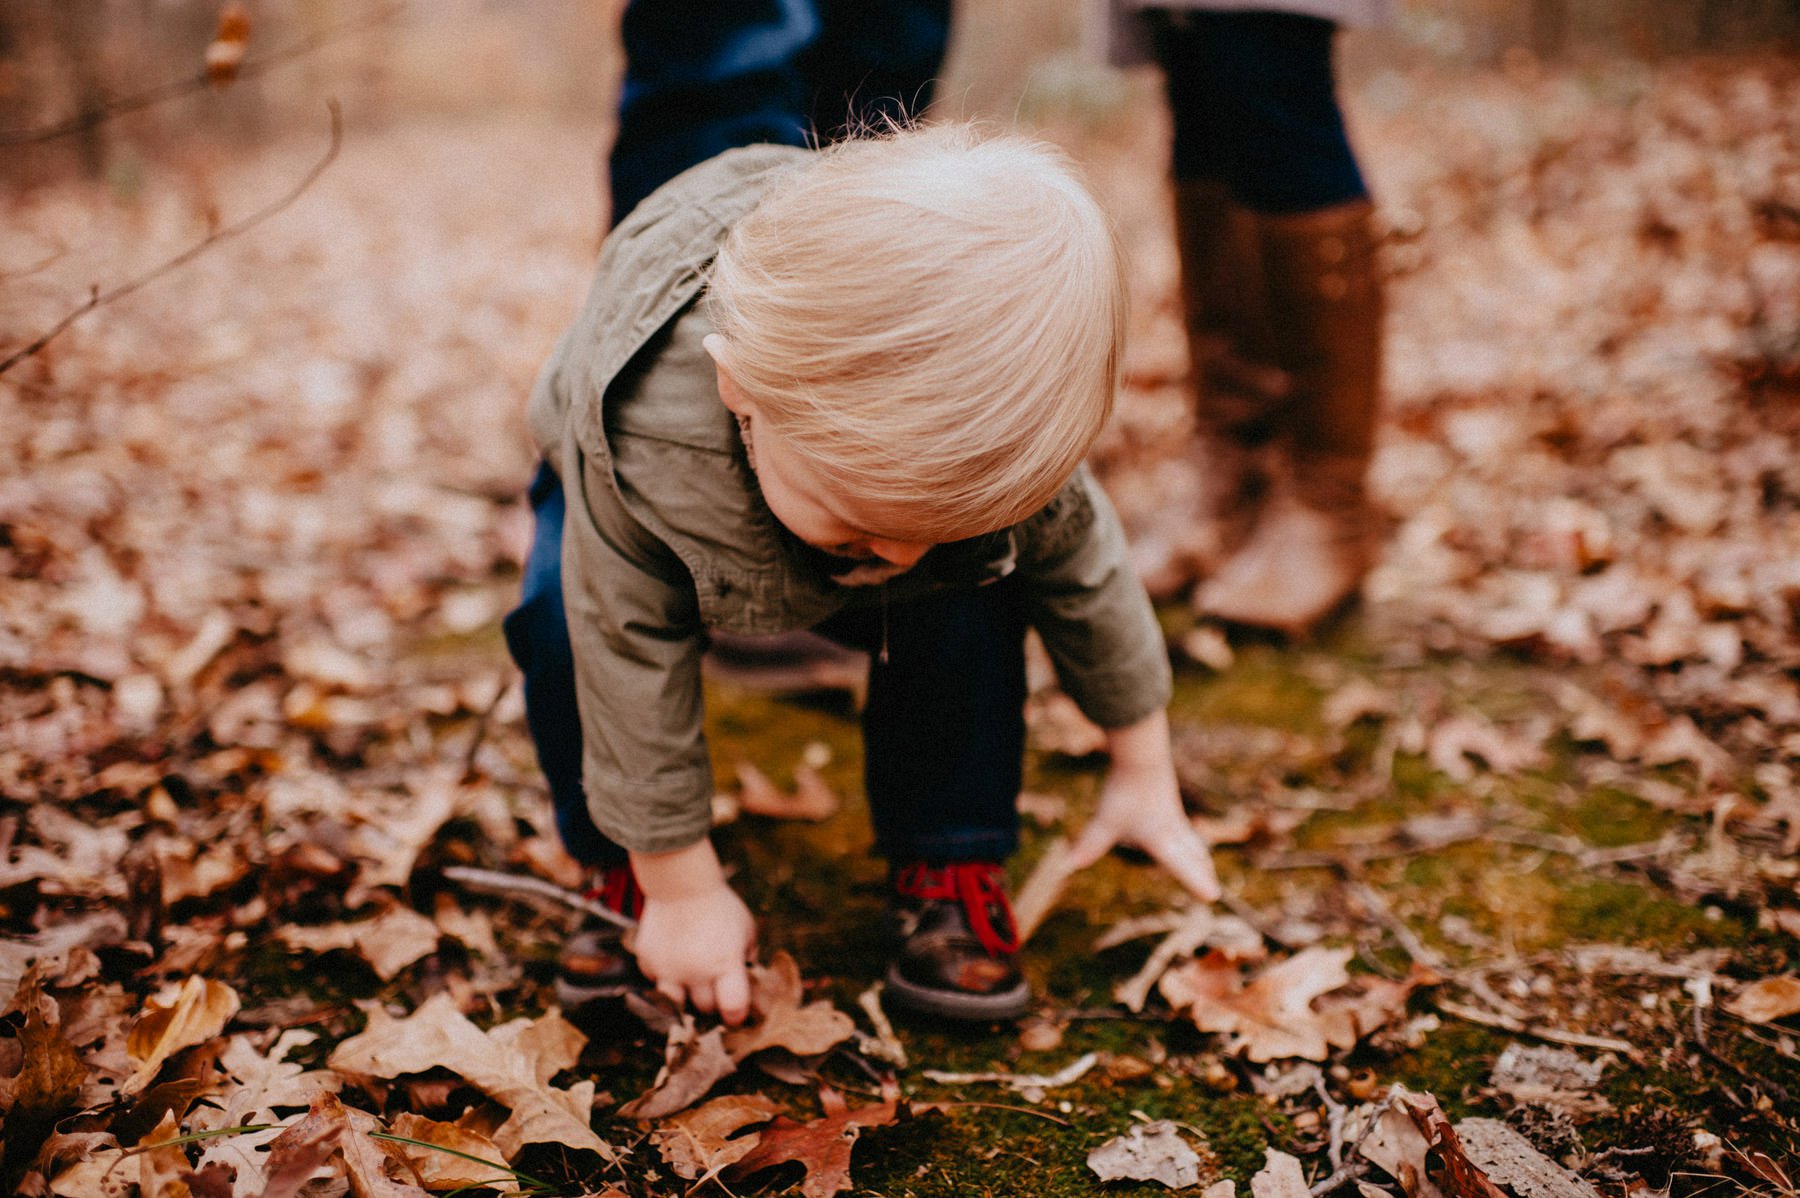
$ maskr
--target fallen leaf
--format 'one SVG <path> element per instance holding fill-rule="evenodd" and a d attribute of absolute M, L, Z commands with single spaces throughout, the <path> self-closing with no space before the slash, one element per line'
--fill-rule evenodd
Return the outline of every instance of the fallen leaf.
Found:
<path fill-rule="evenodd" d="M 491 1189 L 501 1193 L 518 1193 L 518 1182 L 509 1172 L 500 1149 L 491 1139 L 459 1124 L 431 1120 L 410 1112 L 402 1112 L 393 1119 L 391 1130 L 394 1134 L 432 1147 L 386 1142 L 385 1147 L 402 1158 L 426 1190 L 441 1191 L 474 1188 Z"/>
<path fill-rule="evenodd" d="M 620 1114 L 626 1118 L 654 1120 L 684 1109 L 698 1101 L 720 1080 L 736 1071 L 736 1062 L 724 1045 L 725 1028 L 718 1026 L 699 1033 L 691 1014 L 684 1013 L 670 1030 L 665 1049 L 665 1061 L 650 1089 L 638 1098 L 620 1108 Z"/>
<path fill-rule="evenodd" d="M 337 1153 L 340 1139 L 348 1130 L 343 1121 L 314 1110 L 286 1127 L 270 1141 L 266 1162 L 263 1168 L 264 1186 L 261 1198 L 294 1198 Z"/>
<path fill-rule="evenodd" d="M 217 1036 L 236 1013 L 241 1005 L 237 994 L 229 985 L 192 975 L 177 986 L 170 987 L 149 1000 L 127 1038 L 127 1051 L 138 1068 L 121 1086 L 121 1095 L 137 1094 L 151 1082 L 164 1062 L 174 1053 Z"/>
<path fill-rule="evenodd" d="M 740 1061 L 756 1052 L 775 1046 L 804 1057 L 824 1052 L 854 1035 L 856 1028 L 851 1018 L 826 1001 L 803 1003 L 803 985 L 797 964 L 786 951 L 776 953 L 767 966 L 755 966 L 750 970 L 753 1020 L 745 1026 L 725 1032 L 724 1046 L 733 1061 Z"/>
<path fill-rule="evenodd" d="M 218 1066 L 234 1084 L 225 1088 L 223 1095 L 196 1106 L 188 1119 L 193 1131 L 214 1131 L 230 1127 L 265 1125 L 264 1131 L 208 1137 L 201 1145 L 200 1166 L 226 1166 L 235 1172 L 240 1189 L 253 1193 L 263 1183 L 269 1148 L 293 1118 L 280 1115 L 279 1110 L 309 1109 L 316 1094 L 339 1089 L 340 1079 L 328 1070 L 309 1070 L 287 1060 L 288 1054 L 317 1040 L 317 1033 L 298 1027 L 281 1032 L 265 1052 L 258 1051 L 251 1036 L 231 1036 L 219 1058 Z"/>
<path fill-rule="evenodd" d="M 137 1151 L 139 1192 L 145 1198 L 188 1198 L 189 1190 L 181 1175 L 190 1171 L 190 1164 L 180 1144 L 174 1142 L 182 1134 L 174 1113 L 170 1112 L 145 1136 Z"/>
<path fill-rule="evenodd" d="M 1355 950 L 1313 947 L 1271 965 L 1245 985 L 1236 960 L 1216 950 L 1167 971 L 1158 986 L 1173 1008 L 1186 1011 L 1200 1030 L 1228 1034 L 1227 1051 L 1261 1063 L 1289 1056 L 1324 1061 L 1334 1048 L 1349 1048 L 1398 1014 L 1414 988 L 1436 982 L 1436 976 L 1420 969 L 1402 983 L 1373 978 L 1351 979 L 1345 967 Z"/>
<path fill-rule="evenodd" d="M 820 1118 L 803 1124 L 780 1115 L 763 1131 L 757 1147 L 727 1171 L 729 1178 L 738 1179 L 781 1163 L 799 1162 L 807 1172 L 800 1189 L 805 1198 L 830 1198 L 850 1186 L 850 1163 L 853 1146 L 864 1128 L 888 1126 L 899 1118 L 898 1102 L 890 1101 L 850 1110 L 836 1091 L 821 1090 L 821 1105 L 825 1112 Z"/>
<path fill-rule="evenodd" d="M 701 1106 L 669 1118 L 652 1132 L 651 1141 L 678 1176 L 690 1181 L 708 1181 L 749 1154 L 761 1139 L 757 1134 L 738 1134 L 752 1125 L 767 1122 L 781 1111 L 772 1100 L 758 1094 L 722 1096 Z"/>
<path fill-rule="evenodd" d="M 1250 1184 L 1252 1198 L 1310 1198 L 1310 1192 L 1298 1158 L 1271 1148 L 1266 1150 L 1266 1161 L 1264 1167 L 1251 1177 Z"/>
<path fill-rule="evenodd" d="M 515 1020 L 485 1033 L 464 1017 L 447 994 L 437 994 L 409 1016 L 397 1019 L 378 1006 L 371 1007 L 366 1030 L 342 1042 L 329 1058 L 330 1068 L 347 1077 L 364 1080 L 388 1079 L 445 1066 L 512 1112 L 493 1139 L 509 1157 L 524 1143 L 560 1143 L 615 1159 L 616 1151 L 592 1131 L 588 1123 L 594 1084 L 589 1080 L 564 1091 L 548 1085 L 549 1076 L 573 1065 L 583 1038 L 555 1013 L 534 1020 Z"/>
<path fill-rule="evenodd" d="M 1197 1184 L 1200 1178 L 1201 1157 L 1183 1138 L 1177 1125 L 1165 1119 L 1133 1126 L 1125 1133 L 1107 1141 L 1089 1152 L 1085 1162 L 1102 1182 L 1121 1180 L 1156 1181 L 1172 1189 L 1180 1189 Z"/>
<path fill-rule="evenodd" d="M 1762 979 L 1745 987 L 1722 1006 L 1728 1013 L 1753 1024 L 1764 1024 L 1800 1013 L 1800 977 L 1791 974 Z"/>
<path fill-rule="evenodd" d="M 439 926 L 408 906 L 394 904 L 372 919 L 321 926 L 286 925 L 279 930 L 277 937 L 281 943 L 290 947 L 316 953 L 345 949 L 354 951 L 369 963 L 381 980 L 390 981 L 403 969 L 438 949 L 440 933 Z"/>
<path fill-rule="evenodd" d="M 24 1016 L 16 1036 L 20 1062 L 19 1073 L 0 1079 L 0 1114 L 11 1128 L 23 1128 L 53 1118 L 68 1109 L 80 1093 L 90 1069 L 64 1034 L 61 1009 L 55 999 L 45 992 L 41 970 L 35 966 L 26 973 L 4 1014 Z"/>

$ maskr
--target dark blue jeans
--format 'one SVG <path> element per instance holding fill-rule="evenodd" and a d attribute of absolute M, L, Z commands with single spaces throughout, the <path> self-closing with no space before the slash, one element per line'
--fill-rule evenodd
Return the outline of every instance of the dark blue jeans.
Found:
<path fill-rule="evenodd" d="M 1174 130 L 1174 176 L 1179 181 L 1223 182 L 1234 199 L 1254 212 L 1276 215 L 1311 211 L 1366 197 L 1368 191 L 1351 147 L 1337 100 L 1332 55 L 1336 26 L 1328 20 L 1290 13 L 1147 10 L 1145 15 L 1153 48 L 1164 71 Z"/>
<path fill-rule="evenodd" d="M 609 163 L 614 225 L 651 192 L 680 172 L 729 149 L 763 142 L 792 145 L 834 140 L 850 129 L 918 113 L 929 101 L 948 37 L 951 0 L 633 0 L 624 13 L 622 31 L 627 64 L 618 135 Z"/>
<path fill-rule="evenodd" d="M 867 703 L 863 715 L 866 786 L 879 853 L 893 861 L 1001 860 L 1017 847 L 1016 807 L 1024 745 L 1024 621 L 1017 585 L 1006 580 L 890 606 L 885 621 L 879 608 L 843 611 L 816 629 L 834 641 L 872 653 Z M 534 479 L 529 493 L 537 523 L 525 570 L 521 605 L 504 621 L 508 647 L 524 674 L 527 720 L 551 793 L 557 828 L 571 855 L 591 865 L 623 862 L 626 854 L 596 829 L 588 814 L 581 783 L 581 732 L 561 578 L 561 546 L 566 504 L 558 478 L 545 464 Z M 886 643 L 886 661 L 875 651 Z"/>

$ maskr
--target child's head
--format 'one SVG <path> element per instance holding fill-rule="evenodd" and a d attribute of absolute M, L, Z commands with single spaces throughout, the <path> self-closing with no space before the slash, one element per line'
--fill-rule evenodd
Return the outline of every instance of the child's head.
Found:
<path fill-rule="evenodd" d="M 1077 466 L 1110 412 L 1124 328 L 1124 292 L 1116 246 L 1106 217 L 1059 151 L 1026 137 L 984 135 L 965 125 L 939 125 L 839 144 L 781 182 L 733 229 L 712 270 L 707 311 L 723 342 L 711 341 L 727 402 L 779 448 L 787 474 L 806 478 L 815 499 L 854 529 L 877 539 L 928 544 L 969 537 L 1015 523 L 1044 505 Z"/>

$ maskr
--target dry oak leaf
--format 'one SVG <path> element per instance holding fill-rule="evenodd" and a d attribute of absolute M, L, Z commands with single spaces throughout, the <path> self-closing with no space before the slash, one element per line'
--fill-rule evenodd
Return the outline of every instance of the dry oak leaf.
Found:
<path fill-rule="evenodd" d="M 753 1053 L 772 1047 L 781 1047 L 801 1057 L 824 1052 L 854 1035 L 855 1026 L 851 1018 L 826 1001 L 803 1003 L 803 982 L 797 965 L 789 953 L 778 951 L 767 965 L 750 968 L 752 1011 L 756 1018 L 744 1027 L 726 1032 L 723 1046 L 734 1061 L 741 1061 Z"/>
<path fill-rule="evenodd" d="M 32 966 L 21 981 L 5 1014 L 22 1013 L 24 1020 L 17 1033 L 17 1046 L 20 1057 L 20 1072 L 0 1079 L 0 1116 L 10 1116 L 15 1126 L 59 1115 L 75 1102 L 90 1071 L 63 1031 L 61 1006 L 44 990 L 41 966 Z"/>
<path fill-rule="evenodd" d="M 735 1071 L 737 1063 L 724 1046 L 725 1029 L 718 1026 L 699 1033 L 692 1014 L 685 1014 L 671 1027 L 665 1049 L 665 1062 L 651 1086 L 643 1095 L 621 1107 L 619 1113 L 623 1117 L 642 1120 L 659 1119 L 689 1107 L 706 1095 L 717 1082 Z"/>
<path fill-rule="evenodd" d="M 379 1122 L 366 1112 L 346 1109 L 334 1094 L 317 1094 L 306 1116 L 287 1128 L 271 1145 L 264 1198 L 288 1198 L 303 1191 L 320 1168 L 337 1157 L 354 1198 L 427 1198 L 427 1192 L 412 1182 L 395 1180 L 387 1171 L 393 1158 L 369 1133 L 379 1129 Z"/>
<path fill-rule="evenodd" d="M 193 975 L 149 999 L 127 1038 L 127 1052 L 138 1068 L 121 1086 L 121 1095 L 132 1095 L 144 1090 L 170 1055 L 217 1036 L 240 1008 L 240 998 L 230 986 Z"/>
<path fill-rule="evenodd" d="M 1197 1184 L 1200 1178 L 1201 1157 L 1182 1137 L 1176 1124 L 1165 1119 L 1133 1126 L 1126 1132 L 1107 1141 L 1089 1152 L 1085 1162 L 1102 1182 L 1121 1180 L 1157 1181 L 1172 1189 L 1181 1189 Z"/>
<path fill-rule="evenodd" d="M 533 1020 L 515 1020 L 484 1032 L 462 1015 L 447 994 L 432 996 L 411 1015 L 397 1019 L 378 1006 L 370 1008 L 369 1024 L 363 1032 L 342 1042 L 327 1061 L 331 1069 L 351 1079 L 391 1079 L 407 1073 L 423 1073 L 442 1065 L 509 1109 L 511 1117 L 495 1132 L 494 1141 L 509 1157 L 525 1143 L 558 1143 L 594 1151 L 611 1160 L 617 1152 L 589 1127 L 594 1083 L 588 1080 L 563 1091 L 548 1085 L 550 1077 L 574 1064 L 585 1038 L 556 1013 Z"/>
<path fill-rule="evenodd" d="M 491 1189 L 501 1193 L 517 1193 L 519 1184 L 509 1173 L 499 1149 L 490 1138 L 460 1124 L 432 1120 L 408 1111 L 395 1116 L 391 1128 L 392 1134 L 435 1147 L 385 1142 L 384 1149 L 404 1162 L 423 1188 L 436 1192 L 473 1188 Z"/>
<path fill-rule="evenodd" d="M 277 934 L 277 939 L 286 946 L 317 953 L 340 949 L 351 949 L 368 962 L 382 981 L 390 981 L 403 969 L 438 949 L 440 930 L 434 922 L 407 906 L 396 904 L 371 919 L 321 926 L 285 925 Z"/>
<path fill-rule="evenodd" d="M 203 1142 L 200 1167 L 221 1166 L 234 1170 L 241 1191 L 254 1194 L 264 1184 L 269 1146 L 284 1133 L 286 1120 L 276 1114 L 276 1109 L 309 1108 L 319 1092 L 338 1090 L 340 1082 L 336 1075 L 324 1070 L 311 1071 L 286 1059 L 291 1052 L 318 1039 L 316 1032 L 295 1028 L 282 1031 L 264 1053 L 259 1051 L 252 1036 L 233 1036 L 219 1057 L 218 1065 L 235 1083 L 219 1098 L 195 1107 L 188 1120 L 191 1131 L 209 1131 L 245 1125 L 264 1125 L 262 1131 L 212 1137 Z"/>
<path fill-rule="evenodd" d="M 1788 974 L 1763 979 L 1745 987 L 1723 1006 L 1727 1013 L 1754 1024 L 1765 1024 L 1800 1012 L 1800 977 Z"/>
<path fill-rule="evenodd" d="M 820 1118 L 803 1124 L 780 1115 L 763 1131 L 756 1148 L 728 1170 L 727 1175 L 734 1180 L 788 1161 L 799 1162 L 807 1172 L 800 1189 L 805 1198 L 830 1198 L 850 1186 L 850 1160 L 853 1147 L 863 1128 L 888 1126 L 900 1118 L 900 1102 L 890 1101 L 849 1110 L 840 1094 L 826 1087 L 819 1092 L 824 1113 Z"/>
<path fill-rule="evenodd" d="M 667 1120 L 651 1133 L 651 1141 L 678 1176 L 690 1181 L 707 1181 L 751 1152 L 761 1140 L 758 1134 L 738 1134 L 754 1124 L 764 1123 L 780 1113 L 780 1106 L 761 1094 L 723 1096 Z"/>
<path fill-rule="evenodd" d="M 1450 1198 L 1509 1198 L 1506 1192 L 1489 1179 L 1485 1172 L 1470 1160 L 1448 1118 L 1434 1100 L 1428 1107 L 1422 1104 L 1408 1104 L 1403 1108 L 1426 1141 L 1424 1176 Z"/>
<path fill-rule="evenodd" d="M 1166 972 L 1158 987 L 1173 1008 L 1186 1011 L 1200 1030 L 1230 1035 L 1226 1052 L 1241 1053 L 1256 1063 L 1292 1057 L 1323 1062 L 1334 1048 L 1348 1049 L 1399 1013 L 1412 989 L 1436 982 L 1436 976 L 1420 969 L 1402 983 L 1363 977 L 1353 986 L 1345 966 L 1355 950 L 1312 947 L 1268 967 L 1246 985 L 1233 958 L 1216 950 Z"/>
<path fill-rule="evenodd" d="M 1298 1158 L 1271 1148 L 1266 1150 L 1265 1167 L 1252 1176 L 1249 1186 L 1253 1198 L 1310 1198 L 1310 1191 Z"/>
<path fill-rule="evenodd" d="M 145 1198 L 188 1198 L 190 1190 L 181 1177 L 192 1169 L 181 1145 L 173 1142 L 181 1136 L 181 1129 L 173 1111 L 164 1114 L 163 1118 L 144 1138 L 137 1151 L 139 1193 Z"/>

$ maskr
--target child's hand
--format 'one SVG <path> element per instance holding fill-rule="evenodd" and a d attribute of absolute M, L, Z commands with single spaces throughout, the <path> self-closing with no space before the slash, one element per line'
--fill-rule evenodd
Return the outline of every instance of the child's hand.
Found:
<path fill-rule="evenodd" d="M 1093 865 L 1117 844 L 1130 844 L 1145 851 L 1197 898 L 1208 903 L 1222 894 L 1205 840 L 1195 831 L 1183 809 L 1171 754 L 1166 713 L 1159 712 L 1135 724 L 1108 732 L 1108 745 L 1112 760 L 1096 812 L 1071 846 L 1069 864 L 1075 870 Z"/>
<path fill-rule="evenodd" d="M 709 841 L 667 854 L 632 854 L 633 865 L 645 894 L 634 946 L 640 970 L 677 1003 L 690 1002 L 698 1011 L 717 1011 L 727 1024 L 739 1025 L 749 1012 L 750 990 L 746 962 L 755 947 L 755 920 L 748 908 L 725 881 Z"/>

